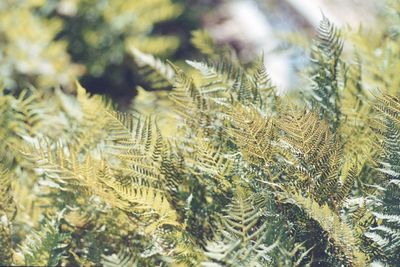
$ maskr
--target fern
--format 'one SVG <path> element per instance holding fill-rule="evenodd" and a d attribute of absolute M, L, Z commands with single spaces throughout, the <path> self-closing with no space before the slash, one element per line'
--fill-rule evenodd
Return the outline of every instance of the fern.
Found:
<path fill-rule="evenodd" d="M 47 220 L 41 227 L 40 231 L 35 231 L 26 238 L 24 242 L 20 248 L 24 255 L 25 260 L 25 264 L 29 266 L 58 266 L 60 261 L 65 255 L 68 248 L 68 243 L 67 243 L 69 236 L 67 233 L 63 233 L 60 228 L 62 213 L 59 218 L 51 220 Z"/>
<path fill-rule="evenodd" d="M 316 105 L 320 108 L 322 113 L 329 121 L 334 129 L 337 128 L 340 122 L 341 114 L 340 107 L 341 75 L 340 71 L 343 66 L 340 58 L 343 47 L 343 42 L 340 33 L 334 25 L 324 16 L 318 28 L 318 38 L 314 48 L 312 60 L 316 66 L 313 72 L 311 72 L 312 84 L 312 95 Z"/>
<path fill-rule="evenodd" d="M 274 239 L 272 218 L 268 217 L 269 208 L 268 199 L 262 196 L 258 197 L 244 199 L 239 193 L 225 211 L 225 215 L 221 216 L 219 229 L 216 235 L 216 240 L 208 243 L 205 255 L 210 259 L 202 264 L 205 266 L 261 266 L 272 263 L 272 251 L 277 248 L 279 241 Z"/>
<path fill-rule="evenodd" d="M 357 246 L 357 242 L 352 229 L 335 214 L 326 204 L 321 206 L 311 198 L 303 196 L 295 191 L 294 193 L 289 193 L 286 197 L 288 202 L 298 206 L 312 219 L 316 221 L 327 234 L 327 238 L 332 241 L 334 247 L 338 250 L 340 257 L 350 265 L 359 266 L 365 266 L 368 257 L 360 251 Z"/>
<path fill-rule="evenodd" d="M 107 267 L 120 267 L 137 266 L 138 262 L 130 255 L 123 252 L 119 252 L 121 253 L 111 255 L 109 256 L 103 256 L 103 259 L 102 264 Z"/>
<path fill-rule="evenodd" d="M 398 98 L 387 95 L 377 97 L 378 101 L 374 107 L 384 115 L 381 122 L 382 127 L 384 153 L 381 157 L 378 167 L 378 171 L 382 173 L 385 178 L 382 195 L 377 204 L 374 215 L 381 223 L 376 226 L 371 226 L 370 231 L 366 233 L 366 236 L 375 242 L 384 252 L 384 256 L 390 264 L 395 265 L 399 263 L 398 258 L 400 243 L 399 244 L 400 230 L 399 225 L 400 211 L 398 205 L 400 195 L 399 186 L 399 168 L 398 164 L 399 142 L 399 123 L 398 116 L 400 111 Z"/>
<path fill-rule="evenodd" d="M 131 51 L 137 64 L 139 68 L 138 72 L 140 76 L 144 79 L 142 86 L 147 89 L 156 90 L 168 90 L 172 88 L 173 81 L 174 77 L 174 72 L 170 66 L 148 54 L 145 54 L 135 48 L 132 48 Z"/>
<path fill-rule="evenodd" d="M 11 224 L 13 207 L 13 202 L 11 190 L 11 176 L 9 171 L 5 168 L 1 161 L 0 165 L 1 169 L 0 170 L 0 211 L 0 241 L 0 265 L 11 265 L 12 261 L 13 252 L 12 251 L 11 228 Z"/>
<path fill-rule="evenodd" d="M 161 102 L 154 110 L 162 115 L 128 110 L 128 114 L 116 111 L 113 104 L 102 97 L 89 94 L 77 83 L 77 96 L 67 96 L 59 91 L 53 96 L 28 90 L 14 96 L 0 90 L 0 137 L 3 141 L 0 150 L 5 159 L 0 174 L 0 253 L 2 263 L 10 265 L 200 266 L 364 266 L 378 262 L 389 265 L 398 266 L 399 239 L 399 123 L 400 101 L 396 95 L 373 96 L 365 90 L 373 85 L 388 83 L 390 75 L 374 73 L 381 81 L 370 83 L 372 71 L 364 64 L 363 53 L 349 64 L 343 51 L 343 40 L 338 30 L 325 18 L 321 23 L 313 54 L 313 104 L 307 105 L 310 99 L 278 95 L 270 80 L 262 56 L 246 65 L 241 64 L 236 56 L 216 47 L 204 32 L 195 32 L 193 42 L 209 57 L 204 60 L 187 60 L 188 66 L 181 68 L 172 63 L 165 64 L 142 47 L 164 54 L 176 47 L 176 38 L 147 37 L 154 24 L 173 18 L 181 11 L 181 7 L 166 0 L 150 1 L 117 1 L 106 8 L 97 2 L 92 13 L 103 18 L 99 28 L 108 25 L 113 30 L 111 38 L 120 32 L 131 31 L 123 39 L 123 48 L 110 57 L 115 59 L 121 51 L 130 50 L 135 63 L 135 80 L 149 91 L 135 100 L 133 109 L 152 111 L 151 104 Z M 88 72 L 114 76 L 107 66 L 108 54 L 99 59 L 105 64 Z M 84 41 L 102 44 L 92 41 L 106 36 L 97 36 L 99 29 L 93 28 Z M 77 1 L 77 7 L 88 7 L 91 1 Z M 133 9 L 138 18 L 132 27 L 130 13 Z M 126 19 L 114 25 L 113 16 L 120 16 Z M 169 99 L 165 98 L 167 92 L 149 92 L 162 89 L 169 89 Z M 385 39 L 383 45 L 392 45 L 395 52 L 397 45 Z M 78 9 L 77 13 L 85 17 L 87 11 Z M 37 8 L 38 16 L 47 10 Z M 160 39 L 165 41 L 165 46 L 159 46 Z M 141 16 L 148 16 L 148 20 L 139 20 Z M 392 85 L 381 89 L 386 93 Z M 19 210 L 15 214 L 14 200 Z"/>
<path fill-rule="evenodd" d="M 192 121 L 196 121 L 200 127 L 206 127 L 209 121 L 209 103 L 203 95 L 199 90 L 194 83 L 193 79 L 189 77 L 180 69 L 176 67 L 175 69 L 176 73 L 174 88 L 169 95 L 169 96 L 176 105 L 176 112 L 186 118 L 188 122 Z"/>
<path fill-rule="evenodd" d="M 34 85 L 44 91 L 50 91 L 51 88 L 61 85 L 66 87 L 70 86 L 75 78 L 80 72 L 79 65 L 74 64 L 65 48 L 65 43 L 61 40 L 55 40 L 60 28 L 60 21 L 56 19 L 51 20 L 34 11 L 47 3 L 33 0 L 18 1 L 18 3 L 4 0 L 0 8 L 1 20 L 0 34 L 3 40 L 0 46 L 2 51 L 3 63 L 3 69 L 1 77 L 4 86 L 10 89 L 14 92 L 19 92 L 24 88 Z M 31 49 L 35 49 L 34 54 Z M 14 23 L 17 19 L 18 23 Z"/>
<path fill-rule="evenodd" d="M 228 128 L 228 133 L 234 140 L 240 149 L 244 158 L 247 159 L 255 165 L 260 166 L 268 172 L 269 169 L 274 156 L 277 152 L 276 142 L 276 135 L 275 122 L 270 118 L 264 118 L 254 108 L 246 108 L 239 104 L 227 112 L 227 118 L 232 122 L 233 126 Z"/>

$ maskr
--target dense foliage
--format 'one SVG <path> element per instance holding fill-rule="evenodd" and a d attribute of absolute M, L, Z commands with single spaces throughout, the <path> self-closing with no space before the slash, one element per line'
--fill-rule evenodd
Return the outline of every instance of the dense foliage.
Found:
<path fill-rule="evenodd" d="M 76 0 L 4 0 L 0 5 L 0 43 L 2 63 L 0 70 L 2 83 L 9 89 L 14 90 L 34 85 L 41 90 L 62 86 L 66 89 L 71 89 L 75 79 L 79 77 L 91 92 L 106 93 L 115 96 L 135 95 L 135 87 L 142 84 L 139 77 L 136 73 L 136 66 L 131 56 L 130 49 L 135 47 L 145 52 L 164 57 L 172 56 L 179 46 L 187 37 L 175 32 L 163 32 L 157 29 L 167 22 L 178 23 L 178 17 L 184 12 L 184 5 L 167 0 L 144 0 L 126 1 L 122 0 L 104 1 Z M 185 31 L 190 31 L 192 26 L 188 24 Z"/>
<path fill-rule="evenodd" d="M 379 43 L 367 43 L 368 35 L 362 32 L 342 33 L 324 16 L 311 49 L 310 89 L 279 95 L 269 79 L 262 57 L 247 65 L 242 65 L 229 48 L 216 47 L 204 31 L 194 32 L 193 42 L 206 56 L 207 60 L 188 60 L 185 69 L 170 62 L 166 63 L 136 47 L 130 49 L 138 74 L 146 87 L 159 90 L 173 88 L 168 92 L 140 92 L 132 108 L 125 113 L 118 112 L 111 101 L 98 95 L 90 96 L 80 84 L 76 82 L 76 96 L 66 94 L 60 90 L 36 90 L 32 88 L 13 94 L 3 88 L 0 93 L 0 265 L 57 266 L 364 266 L 400 266 L 400 181 L 400 103 L 396 75 L 400 65 L 398 57 L 400 47 L 396 28 L 391 26 L 381 36 L 378 32 Z M 355 53 L 343 49 L 346 42 L 353 44 Z M 392 16 L 390 26 L 399 22 Z M 170 49 L 167 42 L 160 50 Z M 19 80 L 4 75 L 3 79 Z M 115 22 L 118 27 L 126 25 Z"/>

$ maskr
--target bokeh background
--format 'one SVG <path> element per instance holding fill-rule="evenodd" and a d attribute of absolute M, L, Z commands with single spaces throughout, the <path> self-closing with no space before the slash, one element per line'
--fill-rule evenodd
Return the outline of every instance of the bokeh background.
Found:
<path fill-rule="evenodd" d="M 136 74 L 135 65 L 130 51 L 133 47 L 164 60 L 168 59 L 179 64 L 185 59 L 201 57 L 191 44 L 192 32 L 197 29 L 205 29 L 217 44 L 231 46 L 236 50 L 241 61 L 248 62 L 263 52 L 268 70 L 272 80 L 282 92 L 302 86 L 301 71 L 308 62 L 308 55 L 300 49 L 302 43 L 309 42 L 313 37 L 319 22 L 324 15 L 339 26 L 355 29 L 362 26 L 369 28 L 379 27 L 379 19 L 383 12 L 383 1 L 357 0 L 150 0 L 2 0 L 0 4 L 0 75 L 2 84 L 11 91 L 19 90 L 31 86 L 42 89 L 60 87 L 67 91 L 73 91 L 73 83 L 77 78 L 90 92 L 109 95 L 123 107 L 130 104 L 131 99 L 137 94 L 137 85 L 149 90 Z"/>

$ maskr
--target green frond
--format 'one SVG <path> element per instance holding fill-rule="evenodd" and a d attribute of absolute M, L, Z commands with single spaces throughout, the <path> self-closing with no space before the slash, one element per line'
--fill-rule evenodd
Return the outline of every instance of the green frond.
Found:
<path fill-rule="evenodd" d="M 11 176 L 9 171 L 5 168 L 0 161 L 0 265 L 11 265 L 13 253 L 12 249 L 11 228 L 11 222 L 14 208 L 11 190 Z"/>
<path fill-rule="evenodd" d="M 26 266 L 58 266 L 62 258 L 66 256 L 68 247 L 68 240 L 70 235 L 61 231 L 61 214 L 56 218 L 51 220 L 47 220 L 37 231 L 33 231 L 30 235 L 27 236 L 20 248 L 20 250 L 24 256 Z"/>
<path fill-rule="evenodd" d="M 253 107 L 246 107 L 238 104 L 227 110 L 227 119 L 231 122 L 233 127 L 229 127 L 227 130 L 228 134 L 235 142 L 239 148 L 244 158 L 251 163 L 262 167 L 268 172 L 270 163 L 273 161 L 273 158 L 277 151 L 275 144 L 277 138 L 276 135 L 275 123 L 272 118 L 264 117 Z"/>
<path fill-rule="evenodd" d="M 398 256 L 400 241 L 400 232 L 398 227 L 400 223 L 400 215 L 394 215 L 374 213 L 375 217 L 381 221 L 380 225 L 376 226 L 372 226 L 369 231 L 365 233 L 365 236 L 372 240 L 384 253 L 381 257 L 385 258 L 392 264 L 398 264 Z"/>
<path fill-rule="evenodd" d="M 342 170 L 343 174 L 343 179 L 341 182 L 340 186 L 337 191 L 335 198 L 335 202 L 336 201 L 338 205 L 341 205 L 345 199 L 349 197 L 350 194 L 358 175 L 359 175 L 359 168 L 357 164 L 358 163 L 353 163 L 348 170 Z"/>
<path fill-rule="evenodd" d="M 138 266 L 138 261 L 131 255 L 122 251 L 121 250 L 118 254 L 114 254 L 107 256 L 103 255 L 102 264 L 103 266 L 108 267 L 134 267 Z"/>
<path fill-rule="evenodd" d="M 240 66 L 239 66 L 230 59 L 226 57 L 224 57 L 217 60 L 199 61 L 192 61 L 188 60 L 186 61 L 189 65 L 197 70 L 202 74 L 204 82 L 202 92 L 204 91 L 205 93 L 222 91 L 229 91 L 234 84 L 239 82 L 238 81 L 243 72 Z"/>
<path fill-rule="evenodd" d="M 233 85 L 231 90 L 234 92 L 237 97 L 237 100 L 241 103 L 245 105 L 253 104 L 254 105 L 261 108 L 262 107 L 262 103 L 261 92 L 258 88 L 257 86 L 247 74 L 243 73 L 239 76 L 238 76 Z M 256 81 L 254 82 L 258 82 L 260 81 Z"/>
<path fill-rule="evenodd" d="M 196 87 L 192 78 L 187 76 L 184 71 L 175 66 L 175 73 L 176 73 L 174 86 L 173 90 L 169 94 L 170 99 L 174 102 L 176 106 L 175 109 L 177 113 L 183 117 L 189 122 L 196 120 L 198 121 L 200 127 L 206 126 L 209 120 L 209 113 L 208 115 L 209 108 L 209 104 L 207 100 L 203 95 L 201 91 Z"/>
<path fill-rule="evenodd" d="M 261 196 L 257 201 L 250 197 L 246 198 L 238 193 L 229 206 L 225 209 L 220 217 L 220 224 L 215 239 L 207 244 L 205 255 L 207 256 L 208 261 L 203 262 L 202 266 L 264 266 L 272 263 L 272 259 L 270 255 L 277 247 L 279 243 L 277 238 L 274 234 L 274 225 L 272 217 L 269 216 L 269 209 L 271 204 L 266 196 Z"/>
<path fill-rule="evenodd" d="M 387 262 L 391 264 L 396 265 L 400 263 L 398 256 L 400 252 L 400 208 L 398 204 L 400 200 L 400 168 L 399 164 L 400 142 L 400 123 L 399 119 L 400 105 L 400 101 L 397 97 L 388 95 L 377 96 L 377 102 L 374 106 L 381 116 L 378 118 L 378 124 L 380 127 L 379 132 L 382 137 L 381 145 L 383 150 L 377 163 L 377 171 L 381 173 L 384 178 L 382 191 L 375 206 L 373 214 L 379 223 L 370 227 L 369 231 L 364 235 L 371 240 L 384 252 L 382 257 Z"/>
<path fill-rule="evenodd" d="M 287 193 L 286 200 L 287 202 L 299 206 L 309 217 L 309 218 L 317 222 L 322 229 L 327 234 L 326 238 L 330 240 L 332 244 L 337 250 L 342 260 L 353 266 L 365 266 L 368 259 L 368 257 L 361 252 L 357 245 L 357 241 L 354 232 L 346 222 L 343 222 L 341 218 L 325 204 L 321 206 L 316 201 L 309 197 L 305 197 L 297 191 L 292 193 Z"/>
<path fill-rule="evenodd" d="M 392 120 L 395 124 L 400 125 L 400 100 L 398 97 L 390 95 L 385 94 L 381 96 L 376 96 L 377 102 L 374 106 L 374 108 L 380 112 L 388 118 Z"/>
<path fill-rule="evenodd" d="M 148 90 L 168 90 L 172 89 L 174 78 L 174 72 L 171 67 L 160 60 L 149 54 L 146 54 L 137 49 L 132 47 L 130 51 L 138 67 L 138 73 L 143 81 L 141 84 L 142 87 Z"/>
<path fill-rule="evenodd" d="M 58 188 L 64 191 L 70 191 L 77 190 L 83 194 L 88 195 L 98 195 L 102 200 L 110 205 L 128 212 L 138 211 L 139 212 L 146 212 L 155 211 L 159 218 L 156 222 L 162 224 L 169 224 L 178 225 L 176 213 L 164 196 L 164 191 L 153 187 L 151 183 L 149 185 L 148 173 L 144 173 L 142 177 L 138 176 L 132 178 L 132 185 L 127 185 L 118 180 L 118 172 L 114 171 L 106 164 L 104 160 L 97 160 L 88 154 L 85 159 L 79 159 L 75 157 L 76 152 L 72 148 L 65 152 L 65 148 L 58 144 L 54 149 L 49 145 L 46 147 L 33 147 L 22 152 L 32 161 L 37 162 L 38 167 L 42 169 L 50 179 L 59 184 Z M 98 165 L 98 169 L 93 167 Z"/>
<path fill-rule="evenodd" d="M 230 102 L 232 98 L 245 105 L 254 105 L 261 109 L 273 110 L 276 103 L 273 103 L 273 100 L 276 95 L 275 89 L 271 83 L 265 68 L 263 59 L 259 57 L 253 64 L 252 68 L 247 70 L 232 57 L 222 56 L 219 58 L 200 61 L 195 61 L 187 60 L 186 62 L 200 73 L 202 78 L 199 84 L 199 91 L 216 103 L 225 103 Z M 272 106 L 266 106 L 270 104 Z"/>
<path fill-rule="evenodd" d="M 122 185 L 117 182 L 106 177 L 104 178 L 100 178 L 101 181 L 110 188 L 113 189 L 118 196 L 120 198 L 125 202 L 129 203 L 133 206 L 129 210 L 147 213 L 151 213 L 151 211 L 155 211 L 159 217 L 147 227 L 146 231 L 150 233 L 160 226 L 165 224 L 179 226 L 179 224 L 177 221 L 177 216 L 176 211 L 172 208 L 170 204 L 164 195 L 164 191 L 156 189 L 151 187 L 138 185 L 128 186 Z"/>
<path fill-rule="evenodd" d="M 324 15 L 323 18 L 319 25 L 317 33 L 317 41 L 316 45 L 318 50 L 322 51 L 327 58 L 338 58 L 342 52 L 343 48 L 343 42 L 340 31 L 336 28 L 334 24 Z"/>
<path fill-rule="evenodd" d="M 275 94 L 275 88 L 272 84 L 271 80 L 265 66 L 264 57 L 262 53 L 256 60 L 253 67 L 253 74 L 252 74 L 255 86 L 257 91 L 262 95 L 267 95 L 267 96 Z"/>
<path fill-rule="evenodd" d="M 302 112 L 288 107 L 283 114 L 277 121 L 277 127 L 281 130 L 283 135 L 280 139 L 281 146 L 290 151 L 284 155 L 291 164 L 292 164 L 295 171 L 294 173 L 298 173 L 301 180 L 306 179 L 304 182 L 308 183 L 311 180 L 316 178 L 324 172 L 324 169 L 328 167 L 325 161 L 326 157 L 330 154 L 330 150 L 334 142 L 334 137 L 330 130 L 326 121 L 319 119 L 319 116 L 312 111 L 304 111 Z"/>
<path fill-rule="evenodd" d="M 315 66 L 311 72 L 312 86 L 312 97 L 316 106 L 320 108 L 323 116 L 327 118 L 333 128 L 336 129 L 340 122 L 341 115 L 340 106 L 340 94 L 342 81 L 341 72 L 343 68 L 340 58 L 343 47 L 343 42 L 340 33 L 334 25 L 324 16 L 319 26 L 318 31 L 317 39 L 312 56 L 312 61 Z"/>
<path fill-rule="evenodd" d="M 231 185 L 230 177 L 232 176 L 233 168 L 233 160 L 225 155 L 223 154 L 222 147 L 214 148 L 212 144 L 206 140 L 197 142 L 194 148 L 194 157 L 187 160 L 194 172 L 202 175 L 206 174 L 212 179 L 215 184 L 214 185 L 210 184 L 210 186 L 216 186 L 224 191 L 228 190 Z"/>
<path fill-rule="evenodd" d="M 331 205 L 335 205 L 338 203 L 335 197 L 339 185 L 340 173 L 342 168 L 343 162 L 343 155 L 342 150 L 339 143 L 336 144 L 329 148 L 329 149 L 322 158 L 319 166 L 324 166 L 320 172 L 320 174 L 314 182 L 314 187 L 312 193 L 315 199 L 318 199 L 318 203 L 327 203 Z"/>
<path fill-rule="evenodd" d="M 322 120 L 319 119 L 318 115 L 313 112 L 300 112 L 289 108 L 285 115 L 281 117 L 278 123 L 278 126 L 284 133 L 283 141 L 294 150 L 303 154 L 305 158 L 312 159 L 312 157 L 322 149 L 317 146 L 322 145 L 332 137 L 327 124 Z"/>
<path fill-rule="evenodd" d="M 186 232 L 178 232 L 180 233 L 175 233 L 172 236 L 175 242 L 175 246 L 173 251 L 174 255 L 174 263 L 178 266 L 183 266 L 194 267 L 199 266 L 201 262 L 205 259 L 204 252 L 201 246 L 197 245 L 195 239 Z"/>
<path fill-rule="evenodd" d="M 43 117 L 43 111 L 44 109 L 42 105 L 38 103 L 38 95 L 34 93 L 30 94 L 26 91 L 25 91 L 19 95 L 15 102 L 16 106 L 15 107 L 15 113 L 14 122 L 16 127 L 15 132 L 21 135 L 25 134 L 29 136 L 33 136 L 40 129 L 43 124 L 45 117 Z"/>

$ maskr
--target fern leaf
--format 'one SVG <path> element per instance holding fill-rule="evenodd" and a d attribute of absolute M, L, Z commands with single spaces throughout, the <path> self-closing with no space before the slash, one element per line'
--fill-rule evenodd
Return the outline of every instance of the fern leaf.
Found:
<path fill-rule="evenodd" d="M 67 242 L 70 234 L 62 233 L 60 229 L 60 221 L 61 217 L 59 216 L 57 219 L 47 220 L 41 227 L 40 231 L 35 231 L 25 238 L 23 245 L 20 248 L 25 258 L 25 264 L 29 266 L 58 266 L 63 257 L 65 257 L 68 246 Z"/>
<path fill-rule="evenodd" d="M 270 164 L 276 152 L 276 147 L 274 147 L 274 142 L 276 138 L 275 126 L 274 121 L 270 118 L 265 118 L 253 108 L 247 108 L 239 104 L 227 110 L 227 118 L 232 122 L 233 126 L 228 128 L 228 133 L 239 147 L 245 159 L 246 159 L 255 165 L 259 165 L 268 170 Z"/>
<path fill-rule="evenodd" d="M 192 160 L 191 156 L 187 161 L 198 174 L 207 174 L 213 179 L 216 184 L 216 186 L 220 188 L 224 191 L 228 190 L 230 186 L 229 178 L 232 173 L 233 164 L 232 160 L 224 155 L 221 147 L 215 149 L 209 142 L 205 141 L 199 141 L 196 144 L 194 155 Z"/>
<path fill-rule="evenodd" d="M 182 70 L 177 67 L 175 67 L 176 76 L 174 86 L 174 88 L 169 95 L 171 99 L 176 105 L 176 112 L 180 115 L 184 117 L 189 122 L 197 120 L 199 127 L 204 126 L 208 124 L 209 120 L 209 104 L 207 100 L 195 85 L 192 79 L 187 76 Z"/>
<path fill-rule="evenodd" d="M 398 204 L 400 200 L 400 168 L 399 164 L 400 142 L 400 133 L 399 129 L 400 125 L 399 117 L 400 107 L 400 101 L 397 96 L 383 95 L 381 96 L 376 96 L 377 101 L 374 106 L 380 115 L 377 120 L 380 128 L 378 130 L 382 139 L 381 145 L 383 149 L 381 154 L 377 162 L 377 166 L 376 170 L 380 172 L 384 178 L 381 191 L 381 195 L 375 204 L 374 212 L 374 216 L 379 223 L 370 227 L 369 231 L 364 235 L 374 242 L 383 252 L 381 258 L 391 265 L 395 265 L 399 264 L 400 242 L 400 226 L 399 222 L 400 214 L 400 209 Z"/>
<path fill-rule="evenodd" d="M 335 199 L 339 205 L 349 196 L 354 185 L 354 183 L 359 173 L 359 171 L 357 163 L 354 163 L 350 168 L 345 174 L 344 179 L 336 195 Z"/>
<path fill-rule="evenodd" d="M 313 62 L 315 63 L 316 67 L 311 74 L 312 78 L 312 95 L 315 101 L 315 105 L 319 106 L 323 115 L 328 119 L 334 129 L 339 125 L 341 115 L 340 106 L 340 99 L 339 95 L 341 81 L 340 72 L 341 64 L 340 57 L 343 47 L 343 42 L 340 33 L 332 23 L 324 16 L 318 29 L 318 37 L 315 48 L 313 52 Z"/>
<path fill-rule="evenodd" d="M 374 106 L 374 108 L 383 114 L 390 119 L 395 123 L 400 126 L 400 100 L 398 97 L 385 94 L 381 96 L 376 96 L 377 103 Z"/>
<path fill-rule="evenodd" d="M 365 266 L 368 257 L 360 251 L 357 245 L 357 241 L 352 230 L 346 223 L 341 220 L 339 216 L 330 209 L 327 204 L 320 205 L 310 197 L 304 197 L 297 192 L 287 194 L 287 200 L 288 202 L 298 206 L 312 219 L 319 223 L 322 229 L 327 233 L 327 237 L 339 251 L 345 261 L 354 266 Z"/>
<path fill-rule="evenodd" d="M 12 263 L 11 223 L 13 207 L 11 191 L 11 176 L 9 171 L 5 168 L 0 161 L 0 265 L 11 265 Z"/>
<path fill-rule="evenodd" d="M 324 16 L 319 26 L 317 34 L 318 38 L 317 46 L 319 50 L 323 51 L 327 56 L 333 57 L 337 57 L 341 54 L 343 47 L 343 41 L 340 34 L 339 30 L 332 24 L 326 16 Z"/>
<path fill-rule="evenodd" d="M 263 53 L 254 63 L 253 72 L 251 76 L 251 80 L 252 80 L 255 86 L 254 87 L 252 94 L 254 101 L 253 103 L 256 104 L 258 103 L 259 107 L 264 109 L 273 111 L 277 109 L 278 102 L 276 98 L 277 92 L 276 88 L 272 83 L 266 69 L 264 59 Z"/>
<path fill-rule="evenodd" d="M 133 47 L 131 48 L 131 52 L 138 67 L 138 72 L 143 80 L 142 87 L 148 90 L 168 90 L 172 89 L 174 77 L 174 71 L 169 65 L 164 63 L 160 60 L 152 56 L 153 55 L 146 54 L 137 49 Z"/>
<path fill-rule="evenodd" d="M 271 230 L 272 224 L 269 223 L 266 217 L 267 212 L 266 207 L 269 199 L 263 198 L 255 203 L 253 198 L 245 198 L 239 193 L 233 201 L 224 212 L 225 215 L 221 217 L 221 223 L 218 234 L 218 239 L 208 243 L 205 254 L 209 260 L 203 263 L 203 266 L 264 266 L 272 262 L 269 254 L 278 247 L 278 240 L 267 240 Z"/>
<path fill-rule="evenodd" d="M 277 123 L 278 128 L 283 132 L 283 136 L 280 138 L 280 142 L 283 149 L 287 149 L 291 152 L 286 154 L 287 160 L 292 163 L 295 173 L 297 173 L 301 179 L 308 183 L 321 175 L 328 166 L 326 164 L 327 157 L 330 153 L 331 146 L 334 142 L 333 136 L 329 129 L 329 127 L 325 121 L 319 119 L 318 115 L 311 111 L 300 112 L 288 107 L 287 110 L 279 119 Z"/>
<path fill-rule="evenodd" d="M 138 266 L 138 261 L 131 255 L 122 251 L 121 250 L 118 254 L 114 254 L 107 256 L 103 255 L 102 264 L 106 267 L 134 267 Z"/>

